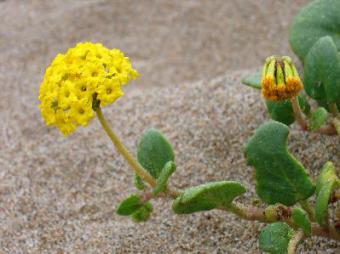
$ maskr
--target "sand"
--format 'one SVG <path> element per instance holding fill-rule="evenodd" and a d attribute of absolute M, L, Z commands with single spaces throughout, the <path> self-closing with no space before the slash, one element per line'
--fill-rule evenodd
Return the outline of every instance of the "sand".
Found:
<path fill-rule="evenodd" d="M 171 210 L 171 199 L 158 199 L 154 201 L 154 212 L 148 223 L 136 224 L 129 219 L 115 214 L 116 207 L 123 198 L 134 192 L 132 171 L 112 145 L 96 119 L 86 128 L 81 128 L 73 135 L 66 138 L 56 130 L 45 127 L 38 108 L 37 94 L 44 70 L 55 54 L 66 49 L 79 41 L 89 40 L 102 42 L 109 47 L 118 47 L 126 51 L 141 72 L 143 77 L 127 86 L 125 97 L 103 111 L 131 151 L 135 153 L 137 140 L 147 127 L 155 127 L 163 131 L 173 144 L 178 168 L 170 182 L 175 188 L 183 188 L 215 180 L 238 180 L 249 189 L 239 202 L 250 203 L 254 195 L 253 169 L 247 166 L 243 155 L 244 144 L 258 126 L 269 119 L 258 92 L 240 84 L 240 78 L 260 68 L 264 58 L 271 54 L 291 54 L 287 40 L 288 27 L 292 17 L 306 1 L 211 1 L 201 4 L 196 1 L 133 1 L 0 1 L 0 60 L 0 119 L 0 253 L 259 253 L 257 235 L 264 224 L 241 221 L 234 216 L 220 211 L 212 211 L 183 216 L 175 215 Z M 315 177 L 326 160 L 331 160 L 340 168 L 338 138 L 302 133 L 295 124 L 291 131 L 289 147 Z M 299 253 L 339 253 L 340 243 L 312 237 L 299 247 Z"/>

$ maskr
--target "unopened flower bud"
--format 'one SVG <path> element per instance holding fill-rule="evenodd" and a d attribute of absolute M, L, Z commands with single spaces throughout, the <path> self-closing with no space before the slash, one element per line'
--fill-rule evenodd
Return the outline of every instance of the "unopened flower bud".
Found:
<path fill-rule="evenodd" d="M 298 95 L 301 90 L 303 89 L 303 85 L 296 69 L 290 57 L 285 56 L 281 57 L 273 56 L 267 58 L 263 69 L 262 76 L 261 87 L 262 85 L 262 93 L 265 98 L 269 100 L 275 101 L 279 101 L 289 99 Z"/>

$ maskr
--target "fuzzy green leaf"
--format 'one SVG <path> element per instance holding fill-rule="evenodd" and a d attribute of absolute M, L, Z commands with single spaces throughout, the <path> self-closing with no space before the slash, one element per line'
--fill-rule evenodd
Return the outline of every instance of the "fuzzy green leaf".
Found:
<path fill-rule="evenodd" d="M 240 183 L 232 181 L 221 181 L 219 182 L 213 182 L 189 188 L 184 191 L 173 203 L 172 207 L 175 213 L 180 214 L 187 214 L 200 211 L 204 211 L 213 209 L 219 207 L 228 207 L 235 198 L 240 195 L 247 191 Z"/>
<path fill-rule="evenodd" d="M 313 131 L 320 129 L 322 126 L 326 124 L 328 116 L 327 110 L 325 108 L 321 107 L 320 106 L 317 110 L 312 113 L 309 120 L 310 120 L 310 129 Z"/>
<path fill-rule="evenodd" d="M 326 100 L 328 104 L 336 103 L 340 101 L 340 61 L 337 54 L 337 49 L 331 37 L 327 36 L 319 39 L 312 47 L 307 55 L 305 59 L 304 74 L 304 83 L 305 89 L 308 95 L 317 100 Z"/>
<path fill-rule="evenodd" d="M 166 190 L 168 180 L 171 175 L 175 172 L 176 168 L 176 166 L 174 162 L 170 161 L 171 162 L 166 163 L 159 176 L 157 180 L 157 182 L 153 192 L 154 195 L 156 195 Z"/>
<path fill-rule="evenodd" d="M 273 120 L 278 121 L 284 124 L 289 125 L 295 122 L 295 118 L 292 106 L 290 100 L 280 101 L 276 101 L 266 100 L 266 104 L 268 112 L 270 116 Z M 310 106 L 307 100 L 305 95 L 301 94 L 300 94 L 298 98 L 299 99 L 299 103 L 302 110 L 305 114 L 308 114 L 310 110 Z"/>
<path fill-rule="evenodd" d="M 143 135 L 139 143 L 137 155 L 139 163 L 155 178 L 157 179 L 161 171 L 167 162 L 176 160 L 175 159 L 174 153 L 171 145 L 167 139 L 163 135 L 161 132 L 155 129 L 148 129 Z"/>
<path fill-rule="evenodd" d="M 301 10 L 300 12 L 294 19 L 290 34 L 290 43 L 294 51 L 299 57 L 303 63 L 306 56 L 310 49 L 319 38 L 326 36 L 331 36 L 335 43 L 339 52 L 340 50 L 340 17 L 339 13 L 340 7 L 340 0 L 316 0 L 318 1 L 313 1 Z"/>
<path fill-rule="evenodd" d="M 263 251 L 273 254 L 286 254 L 288 250 L 288 246 L 289 242 L 293 236 L 294 235 L 294 231 L 290 226 L 283 222 L 277 222 L 266 226 L 262 230 L 260 234 L 260 237 L 259 241 L 260 247 Z"/>
<path fill-rule="evenodd" d="M 265 202 L 269 204 L 281 203 L 285 205 L 290 206 L 301 200 L 307 199 L 309 197 L 313 194 L 315 188 L 303 165 L 290 154 L 287 148 L 287 141 L 289 132 L 289 128 L 285 125 L 278 122 L 272 121 L 259 127 L 246 146 L 246 154 L 249 165 L 255 166 L 256 172 L 256 191 L 259 197 Z"/>
<path fill-rule="evenodd" d="M 117 214 L 124 216 L 128 216 L 131 215 L 144 205 L 143 204 L 141 201 L 140 196 L 134 194 L 122 201 L 117 210 Z"/>
<path fill-rule="evenodd" d="M 292 217 L 295 224 L 302 229 L 307 236 L 310 236 L 311 234 L 311 223 L 309 219 L 308 215 L 306 211 L 300 208 L 294 208 L 292 212 Z"/>
<path fill-rule="evenodd" d="M 316 193 L 317 195 L 315 211 L 316 219 L 319 224 L 323 226 L 327 225 L 328 217 L 328 205 L 331 195 L 333 191 L 337 186 L 337 183 L 339 180 L 336 174 L 336 170 L 334 164 L 331 162 L 327 162 L 324 166 L 317 180 L 316 189 Z"/>
<path fill-rule="evenodd" d="M 134 222 L 143 222 L 147 221 L 150 217 L 151 214 L 153 210 L 152 204 L 149 202 L 147 203 L 146 203 L 135 212 L 132 214 L 132 218 Z"/>
<path fill-rule="evenodd" d="M 261 72 L 257 72 L 255 73 L 250 75 L 243 79 L 242 80 L 241 82 L 245 85 L 252 87 L 252 88 L 261 89 Z"/>

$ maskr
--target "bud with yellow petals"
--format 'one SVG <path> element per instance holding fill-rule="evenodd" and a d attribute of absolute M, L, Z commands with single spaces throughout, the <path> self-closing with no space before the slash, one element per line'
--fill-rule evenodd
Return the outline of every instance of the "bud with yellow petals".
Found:
<path fill-rule="evenodd" d="M 263 69 L 261 82 L 262 92 L 263 95 L 266 99 L 274 101 L 280 101 L 289 99 L 297 96 L 303 88 L 303 84 L 293 63 L 290 57 L 284 56 L 282 57 L 272 56 L 267 58 Z"/>

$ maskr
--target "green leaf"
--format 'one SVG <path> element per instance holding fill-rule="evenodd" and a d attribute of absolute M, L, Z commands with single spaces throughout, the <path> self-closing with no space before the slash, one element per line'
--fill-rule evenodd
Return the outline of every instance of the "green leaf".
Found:
<path fill-rule="evenodd" d="M 135 212 L 132 214 L 132 218 L 134 222 L 143 222 L 147 221 L 150 217 L 151 214 L 153 210 L 152 204 L 149 202 L 147 203 L 146 203 Z"/>
<path fill-rule="evenodd" d="M 317 222 L 322 226 L 328 225 L 327 224 L 328 220 L 328 205 L 331 195 L 333 191 L 337 186 L 337 183 L 339 180 L 336 174 L 336 170 L 334 164 L 331 162 L 327 162 L 321 171 L 320 175 L 317 180 L 316 189 L 316 193 L 317 195 L 315 213 Z"/>
<path fill-rule="evenodd" d="M 139 143 L 137 155 L 139 163 L 155 178 L 157 179 L 161 171 L 167 162 L 176 160 L 175 159 L 174 153 L 171 145 L 167 139 L 163 135 L 161 132 L 155 129 L 148 129 L 143 135 Z"/>
<path fill-rule="evenodd" d="M 283 222 L 277 222 L 266 226 L 262 230 L 260 234 L 260 237 L 259 241 L 260 247 L 263 251 L 273 254 L 286 254 L 288 250 L 288 246 L 289 242 L 293 236 L 294 235 L 294 231 L 290 226 Z"/>
<path fill-rule="evenodd" d="M 300 208 L 294 208 L 292 212 L 292 217 L 294 222 L 298 227 L 302 229 L 307 236 L 310 236 L 311 234 L 311 223 L 309 219 L 308 215 L 306 211 Z"/>
<path fill-rule="evenodd" d="M 231 202 L 238 196 L 246 192 L 246 190 L 240 183 L 232 181 L 221 181 L 219 182 L 213 182 L 189 188 L 184 191 L 173 203 L 172 207 L 175 213 L 180 214 L 187 214 L 200 211 L 204 211 L 209 210 L 220 207 L 226 207 L 230 206 Z"/>
<path fill-rule="evenodd" d="M 322 126 L 326 124 L 328 116 L 327 110 L 325 108 L 321 107 L 320 106 L 317 110 L 312 113 L 309 120 L 310 120 L 310 129 L 313 131 L 320 129 Z"/>
<path fill-rule="evenodd" d="M 267 108 L 269 114 L 272 119 L 280 122 L 287 125 L 294 123 L 295 119 L 293 110 L 291 102 L 289 100 L 281 101 L 277 101 L 266 100 L 266 104 Z"/>
<path fill-rule="evenodd" d="M 246 146 L 246 155 L 249 165 L 255 166 L 256 172 L 256 191 L 259 197 L 265 202 L 269 204 L 281 203 L 285 205 L 290 206 L 301 200 L 307 199 L 309 197 L 313 194 L 315 188 L 303 165 L 290 154 L 287 148 L 287 140 L 289 132 L 289 128 L 285 125 L 278 122 L 272 121 L 259 127 Z"/>
<path fill-rule="evenodd" d="M 250 75 L 243 79 L 242 80 L 241 82 L 245 85 L 252 87 L 252 88 L 261 89 L 261 82 L 262 76 L 261 72 L 257 72 L 255 73 Z"/>
<path fill-rule="evenodd" d="M 124 216 L 128 216 L 131 215 L 144 205 L 143 204 L 141 201 L 140 196 L 134 194 L 122 201 L 117 210 L 117 214 Z"/>
<path fill-rule="evenodd" d="M 320 38 L 326 36 L 331 36 L 335 43 L 339 52 L 340 50 L 340 17 L 339 13 L 340 7 L 340 0 L 316 0 L 318 1 L 313 1 L 301 10 L 300 12 L 294 19 L 290 34 L 290 43 L 294 51 L 299 57 L 303 62 L 308 52 L 315 42 Z"/>
<path fill-rule="evenodd" d="M 337 53 L 337 49 L 331 37 L 327 36 L 319 39 L 312 47 L 307 55 L 305 59 L 304 72 L 304 86 L 306 91 L 308 95 L 317 100 L 321 100 L 326 99 L 328 104 L 334 103 L 340 101 L 340 62 Z"/>
<path fill-rule="evenodd" d="M 143 190 L 145 189 L 145 185 L 143 181 L 140 176 L 139 177 L 136 173 L 134 179 L 134 184 L 137 189 L 139 190 Z"/>
<path fill-rule="evenodd" d="M 159 176 L 157 180 L 157 182 L 153 192 L 153 195 L 156 195 L 162 192 L 166 191 L 167 183 L 170 176 L 175 172 L 176 168 L 176 166 L 174 162 L 170 161 L 171 162 L 166 163 Z"/>
<path fill-rule="evenodd" d="M 295 118 L 292 106 L 290 100 L 280 101 L 276 101 L 266 100 L 266 104 L 267 108 L 269 114 L 272 119 L 280 122 L 287 125 L 294 123 L 295 119 Z M 307 100 L 305 95 L 301 94 L 300 94 L 298 98 L 299 99 L 299 103 L 302 110 L 305 114 L 308 114 L 310 110 L 310 106 Z"/>

